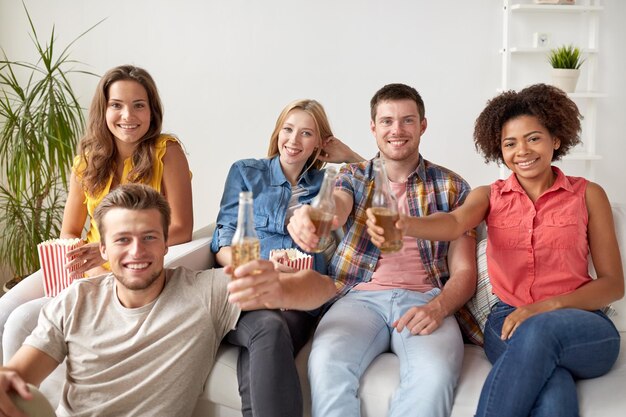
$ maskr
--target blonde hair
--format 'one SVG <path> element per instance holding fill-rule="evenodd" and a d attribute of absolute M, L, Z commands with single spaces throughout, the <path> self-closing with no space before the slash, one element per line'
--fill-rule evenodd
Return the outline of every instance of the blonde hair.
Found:
<path fill-rule="evenodd" d="M 271 158 L 279 155 L 278 138 L 280 132 L 289 112 L 295 109 L 301 110 L 310 115 L 313 119 L 319 136 L 320 142 L 317 147 L 315 152 L 310 156 L 305 165 L 304 172 L 311 168 L 320 170 L 326 164 L 322 161 L 316 158 L 320 155 L 321 149 L 322 141 L 327 138 L 333 135 L 327 116 L 323 107 L 320 103 L 314 100 L 306 99 L 301 99 L 289 103 L 281 112 L 276 122 L 274 130 L 271 136 L 267 156 Z"/>

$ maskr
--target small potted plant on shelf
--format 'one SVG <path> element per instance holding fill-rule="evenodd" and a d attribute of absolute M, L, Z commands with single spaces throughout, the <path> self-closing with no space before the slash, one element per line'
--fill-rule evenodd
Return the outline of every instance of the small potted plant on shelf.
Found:
<path fill-rule="evenodd" d="M 581 56 L 581 52 L 579 48 L 572 45 L 568 45 L 549 50 L 549 61 L 552 67 L 552 84 L 566 92 L 571 93 L 575 91 L 577 82 L 579 77 L 580 67 L 584 61 Z"/>

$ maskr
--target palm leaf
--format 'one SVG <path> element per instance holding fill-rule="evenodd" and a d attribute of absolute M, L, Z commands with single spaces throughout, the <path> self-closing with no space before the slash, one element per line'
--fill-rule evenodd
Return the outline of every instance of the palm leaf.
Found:
<path fill-rule="evenodd" d="M 34 62 L 16 61 L 10 60 L 3 49 L 0 63 L 0 185 L 0 262 L 7 264 L 18 274 L 33 272 L 38 267 L 36 243 L 58 236 L 60 228 L 69 174 L 78 139 L 82 135 L 85 123 L 84 112 L 72 87 L 71 78 L 75 75 L 97 75 L 81 68 L 84 64 L 70 58 L 71 48 L 77 41 L 102 22 L 102 20 L 81 33 L 68 44 L 61 48 L 56 42 L 56 29 L 54 25 L 44 44 L 36 31 L 36 27 L 24 3 L 32 42 L 37 55 Z"/>

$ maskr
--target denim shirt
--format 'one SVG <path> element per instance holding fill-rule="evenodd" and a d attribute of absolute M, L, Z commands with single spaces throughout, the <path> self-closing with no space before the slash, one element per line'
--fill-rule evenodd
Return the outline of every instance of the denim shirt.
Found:
<path fill-rule="evenodd" d="M 286 223 L 286 215 L 289 202 L 292 194 L 291 185 L 285 176 L 280 165 L 279 156 L 269 159 L 246 159 L 235 162 L 232 166 L 227 177 L 210 249 L 216 254 L 222 246 L 230 246 L 237 224 L 239 195 L 240 191 L 252 191 L 253 197 L 255 229 L 260 241 L 262 259 L 269 259 L 269 254 L 271 249 L 292 248 L 298 247 L 287 232 Z M 299 204 L 309 204 L 318 193 L 321 187 L 324 171 L 320 170 L 310 169 L 298 180 L 298 186 L 308 191 L 299 197 Z M 327 273 L 326 263 L 323 254 L 314 254 L 314 269 L 323 274 Z"/>

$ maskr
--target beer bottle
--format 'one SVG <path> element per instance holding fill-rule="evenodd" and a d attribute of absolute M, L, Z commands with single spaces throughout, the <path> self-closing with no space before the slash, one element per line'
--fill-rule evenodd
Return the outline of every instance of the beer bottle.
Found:
<path fill-rule="evenodd" d="M 260 243 L 255 230 L 253 211 L 253 192 L 246 191 L 239 194 L 239 203 L 237 227 L 231 243 L 231 266 L 235 268 L 250 261 L 255 260 L 260 258 Z"/>
<path fill-rule="evenodd" d="M 403 243 L 401 230 L 397 229 L 395 225 L 399 218 L 398 204 L 395 196 L 390 187 L 383 160 L 380 157 L 375 159 L 373 165 L 375 181 L 374 192 L 371 205 L 372 211 L 376 219 L 376 224 L 384 229 L 384 242 L 380 249 L 382 253 L 391 253 L 399 251 L 402 247 Z"/>
<path fill-rule="evenodd" d="M 310 218 L 315 227 L 315 232 L 319 239 L 318 246 L 311 252 L 316 253 L 323 252 L 326 247 L 332 243 L 332 238 L 330 234 L 333 219 L 335 212 L 335 203 L 333 194 L 335 178 L 337 174 L 336 168 L 327 166 L 321 188 L 318 194 L 313 200 L 311 204 Z"/>

